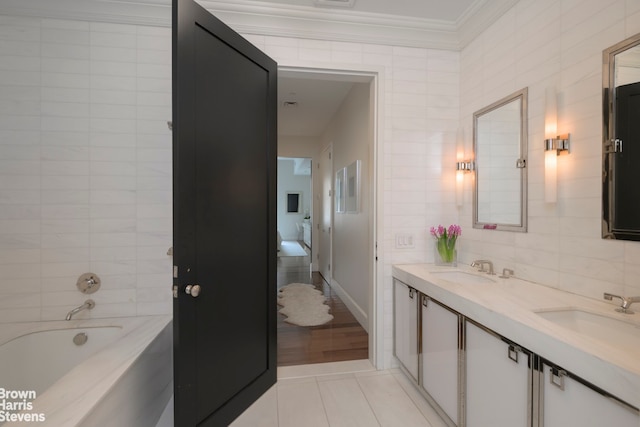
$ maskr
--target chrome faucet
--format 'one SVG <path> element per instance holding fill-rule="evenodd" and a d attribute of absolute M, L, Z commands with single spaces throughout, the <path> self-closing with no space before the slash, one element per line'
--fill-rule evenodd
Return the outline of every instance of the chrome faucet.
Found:
<path fill-rule="evenodd" d="M 494 275 L 494 269 L 493 264 L 491 261 L 487 260 L 476 260 L 471 263 L 471 267 L 479 267 L 479 271 L 482 272 L 487 272 L 487 274 Z M 485 270 L 485 265 L 487 265 L 489 270 Z"/>
<path fill-rule="evenodd" d="M 75 308 L 68 312 L 65 319 L 68 321 L 72 319 L 73 316 L 79 312 L 86 309 L 89 310 L 93 309 L 95 307 L 95 303 L 92 299 L 88 299 L 80 306 Z"/>
<path fill-rule="evenodd" d="M 604 293 L 604 299 L 610 301 L 614 298 L 618 298 L 621 300 L 621 304 L 620 308 L 617 308 L 616 311 L 627 314 L 633 314 L 634 312 L 629 309 L 632 304 L 636 302 L 640 302 L 640 296 L 632 297 L 626 297 L 615 295 L 608 293 Z"/>

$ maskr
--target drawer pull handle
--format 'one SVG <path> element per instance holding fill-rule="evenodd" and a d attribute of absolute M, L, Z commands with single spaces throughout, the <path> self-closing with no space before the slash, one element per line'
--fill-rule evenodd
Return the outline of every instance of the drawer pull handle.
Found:
<path fill-rule="evenodd" d="M 513 345 L 509 345 L 508 350 L 508 355 L 509 359 L 510 359 L 516 363 L 520 363 L 518 361 L 518 353 L 522 351 L 520 347 Z"/>
<path fill-rule="evenodd" d="M 566 377 L 568 373 L 564 370 L 559 369 L 555 368 L 551 368 L 550 375 L 550 380 L 551 384 L 552 384 L 564 391 L 564 377 Z"/>

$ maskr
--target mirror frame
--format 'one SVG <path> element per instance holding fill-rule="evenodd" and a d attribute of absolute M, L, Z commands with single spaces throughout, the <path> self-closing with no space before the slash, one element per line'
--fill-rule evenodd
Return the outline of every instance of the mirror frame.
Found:
<path fill-rule="evenodd" d="M 473 115 L 473 149 L 475 160 L 475 174 L 473 198 L 473 228 L 506 231 L 527 232 L 527 227 L 528 209 L 527 202 L 528 198 L 527 194 L 528 138 L 528 88 L 526 87 L 503 98 L 480 110 L 476 111 Z M 515 160 L 520 170 L 520 204 L 521 208 L 519 224 L 507 224 L 480 222 L 478 218 L 478 178 L 482 171 L 482 165 L 478 163 L 477 153 L 478 133 L 478 120 L 481 116 L 512 102 L 516 100 L 520 100 L 520 158 Z"/>
<path fill-rule="evenodd" d="M 640 45 L 640 33 L 619 42 L 603 51 L 603 129 L 602 154 L 602 238 L 609 239 L 640 241 L 640 230 L 628 230 L 616 229 L 613 223 L 615 215 L 615 206 L 613 202 L 614 186 L 614 165 L 611 161 L 611 142 L 616 139 L 615 132 L 614 90 L 615 86 L 615 56 L 629 49 Z"/>

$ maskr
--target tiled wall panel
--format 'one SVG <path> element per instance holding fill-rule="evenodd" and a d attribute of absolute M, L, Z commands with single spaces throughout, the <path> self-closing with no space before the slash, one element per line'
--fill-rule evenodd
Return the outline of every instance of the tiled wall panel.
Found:
<path fill-rule="evenodd" d="M 166 254 L 172 240 L 171 203 L 171 134 L 165 123 L 171 118 L 171 35 L 169 28 L 151 28 L 140 26 L 51 19 L 0 17 L 0 265 L 0 322 L 63 319 L 67 311 L 83 302 L 87 297 L 77 291 L 75 284 L 80 273 L 93 272 L 102 279 L 102 288 L 91 297 L 97 302 L 92 317 L 170 314 L 171 259 Z"/>
<path fill-rule="evenodd" d="M 529 231 L 523 234 L 470 229 L 460 241 L 462 259 L 467 263 L 476 258 L 492 259 L 498 269 L 513 268 L 518 276 L 581 295 L 601 299 L 603 292 L 631 295 L 640 295 L 640 285 L 637 280 L 640 246 L 637 242 L 610 241 L 601 239 L 601 128 L 602 50 L 640 31 L 637 17 L 640 6 L 637 1 L 613 0 L 523 0 L 461 52 L 461 121 L 470 136 L 473 112 L 522 87 L 529 87 Z M 546 87 L 554 86 L 558 94 L 558 125 L 560 133 L 571 132 L 572 154 L 558 158 L 558 202 L 554 204 L 544 203 L 543 168 L 544 108 Z M 472 205 L 467 202 L 461 212 L 462 225 L 471 223 Z M 471 186 L 466 187 L 466 199 L 470 202 Z"/>

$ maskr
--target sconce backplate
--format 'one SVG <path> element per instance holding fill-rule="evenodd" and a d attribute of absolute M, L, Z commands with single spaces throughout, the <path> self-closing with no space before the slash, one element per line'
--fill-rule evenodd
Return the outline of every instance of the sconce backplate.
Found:
<path fill-rule="evenodd" d="M 95 292 L 100 288 L 101 282 L 100 278 L 96 274 L 92 273 L 84 273 L 78 278 L 77 283 L 77 287 L 82 293 L 87 294 L 91 294 Z"/>

